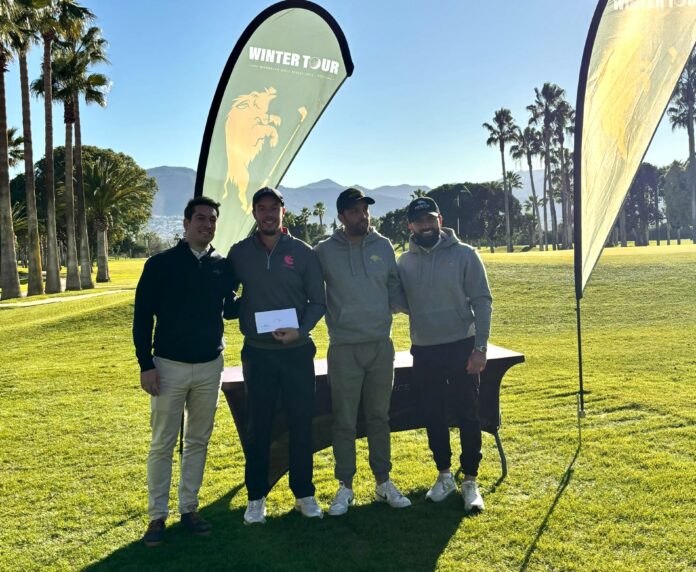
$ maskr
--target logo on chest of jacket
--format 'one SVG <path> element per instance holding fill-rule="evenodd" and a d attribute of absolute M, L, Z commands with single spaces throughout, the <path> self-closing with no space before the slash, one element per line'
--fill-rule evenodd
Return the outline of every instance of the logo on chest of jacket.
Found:
<path fill-rule="evenodd" d="M 378 255 L 374 254 L 370 256 L 370 262 L 373 263 L 382 263 L 383 261 L 383 259 Z"/>
<path fill-rule="evenodd" d="M 291 255 L 285 255 L 283 259 L 283 267 L 291 269 L 295 269 L 294 261 L 294 257 Z"/>

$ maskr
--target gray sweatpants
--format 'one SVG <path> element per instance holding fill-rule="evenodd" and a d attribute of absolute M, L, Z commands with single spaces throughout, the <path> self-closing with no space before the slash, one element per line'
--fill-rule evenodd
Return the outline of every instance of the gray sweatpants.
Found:
<path fill-rule="evenodd" d="M 391 340 L 387 338 L 376 342 L 340 345 L 330 344 L 327 357 L 329 381 L 331 389 L 333 421 L 333 449 L 335 460 L 335 477 L 340 481 L 351 480 L 356 471 L 356 449 L 355 445 L 358 408 L 362 397 L 369 451 L 369 464 L 374 474 L 379 478 L 385 478 L 391 470 L 389 412 L 394 375 L 394 348 Z"/>

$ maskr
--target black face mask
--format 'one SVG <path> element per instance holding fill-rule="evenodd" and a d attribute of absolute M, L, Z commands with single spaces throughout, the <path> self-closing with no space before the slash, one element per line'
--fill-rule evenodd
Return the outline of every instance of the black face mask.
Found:
<path fill-rule="evenodd" d="M 426 237 L 416 233 L 414 233 L 414 241 L 420 246 L 426 248 L 432 248 L 438 242 L 439 238 L 439 233 L 436 232 L 431 236 Z"/>

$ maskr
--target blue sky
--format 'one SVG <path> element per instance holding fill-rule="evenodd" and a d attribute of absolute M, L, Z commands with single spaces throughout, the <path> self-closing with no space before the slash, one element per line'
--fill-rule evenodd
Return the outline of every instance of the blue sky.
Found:
<path fill-rule="evenodd" d="M 526 106 L 533 100 L 533 89 L 550 80 L 562 86 L 574 105 L 578 72 L 585 39 L 596 1 L 592 0 L 459 0 L 321 0 L 321 4 L 336 18 L 348 39 L 356 70 L 342 87 L 304 145 L 282 182 L 293 187 L 326 178 L 367 187 L 404 183 L 434 186 L 455 181 L 484 181 L 500 177 L 498 149 L 485 147 L 486 134 L 481 126 L 499 107 L 509 107 L 519 124 L 527 124 Z M 114 81 L 107 109 L 83 108 L 83 142 L 129 153 L 145 168 L 166 165 L 196 168 L 204 126 L 218 79 L 235 42 L 253 17 L 273 2 L 249 0 L 83 0 L 95 13 L 109 43 L 110 65 L 102 70 Z M 661 165 L 687 157 L 686 132 L 673 133 L 664 120 L 646 159 Z M 18 68 L 14 64 L 6 76 L 9 126 L 21 126 Z M 34 100 L 32 111 L 35 159 L 43 155 L 43 101 Z M 63 142 L 62 110 L 56 105 L 54 116 L 55 145 Z M 39 75 L 41 49 L 36 47 L 28 61 L 32 80 Z"/>

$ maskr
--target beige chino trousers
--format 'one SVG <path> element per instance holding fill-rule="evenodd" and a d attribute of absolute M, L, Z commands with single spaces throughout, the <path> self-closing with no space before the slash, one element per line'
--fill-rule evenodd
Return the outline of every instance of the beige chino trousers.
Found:
<path fill-rule="evenodd" d="M 185 411 L 184 443 L 178 492 L 178 504 L 180 514 L 196 511 L 198 507 L 198 494 L 202 483 L 208 443 L 212 432 L 224 365 L 223 354 L 211 362 L 192 364 L 175 361 L 155 356 L 154 361 L 160 380 L 160 395 L 151 397 L 151 418 L 152 440 L 147 462 L 148 496 L 148 512 L 150 520 L 166 519 L 169 513 L 168 506 L 172 472 L 173 454 L 181 423 L 182 415 Z"/>

